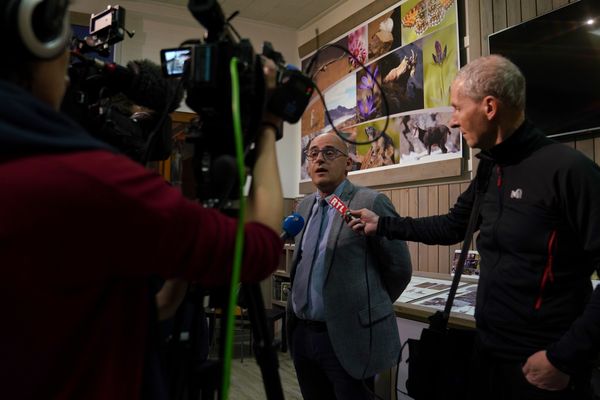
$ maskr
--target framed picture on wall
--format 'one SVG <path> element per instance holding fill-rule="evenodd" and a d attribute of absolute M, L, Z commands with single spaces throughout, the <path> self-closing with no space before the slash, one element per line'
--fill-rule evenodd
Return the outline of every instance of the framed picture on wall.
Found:
<path fill-rule="evenodd" d="M 393 5 L 303 58 L 302 65 L 323 93 L 323 102 L 317 95 L 312 99 L 301 121 L 301 193 L 304 182 L 310 184 L 304 152 L 310 140 L 321 134 L 337 131 L 348 140 L 367 144 L 349 144 L 349 151 L 353 164 L 349 179 L 368 186 L 403 182 L 411 175 L 406 172 L 419 170 L 420 174 L 412 174 L 418 180 L 423 179 L 460 175 L 463 152 L 462 139 L 458 129 L 451 127 L 450 85 L 459 68 L 458 14 L 456 0 L 407 0 Z M 444 170 L 444 162 L 450 160 L 452 168 Z M 432 167 L 427 164 L 442 163 Z"/>

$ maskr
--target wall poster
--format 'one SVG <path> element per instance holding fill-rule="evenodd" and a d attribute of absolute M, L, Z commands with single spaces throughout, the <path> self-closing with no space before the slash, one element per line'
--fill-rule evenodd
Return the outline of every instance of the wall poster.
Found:
<path fill-rule="evenodd" d="M 314 52 L 302 60 L 303 71 L 312 63 L 310 73 L 324 95 L 326 106 L 335 127 L 351 140 L 363 142 L 379 136 L 385 125 L 385 110 L 381 91 L 387 98 L 389 117 L 388 127 L 378 140 L 370 144 L 348 146 L 353 163 L 351 175 L 374 170 L 380 170 L 462 157 L 462 140 L 459 131 L 449 126 L 452 109 L 450 105 L 450 85 L 459 68 L 458 18 L 456 0 L 405 0 L 377 15 L 333 42 L 346 48 L 370 70 L 371 74 L 366 73 L 354 60 L 338 48 L 329 47 L 319 53 Z M 325 115 L 325 107 L 316 92 L 301 120 L 301 182 L 309 179 L 304 151 L 311 138 L 334 130 Z"/>

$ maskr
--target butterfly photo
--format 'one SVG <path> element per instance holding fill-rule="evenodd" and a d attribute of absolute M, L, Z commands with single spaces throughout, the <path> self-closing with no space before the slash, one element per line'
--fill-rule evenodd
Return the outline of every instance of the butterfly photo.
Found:
<path fill-rule="evenodd" d="M 402 31 L 402 39 L 403 43 L 408 43 L 429 32 L 434 28 L 440 28 L 450 10 L 456 11 L 455 0 L 421 0 L 419 1 L 409 1 L 402 5 L 403 12 L 401 17 Z"/>

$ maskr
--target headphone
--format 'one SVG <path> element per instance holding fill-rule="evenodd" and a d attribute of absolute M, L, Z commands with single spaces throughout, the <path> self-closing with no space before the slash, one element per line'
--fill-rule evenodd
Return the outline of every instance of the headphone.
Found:
<path fill-rule="evenodd" d="M 23 49 L 26 55 L 38 59 L 53 59 L 63 53 L 71 37 L 70 23 L 67 11 L 68 0 L 8 0 L 8 4 L 0 11 L 0 22 L 8 36 L 7 43 L 16 43 L 16 46 L 10 46 L 19 49 Z"/>

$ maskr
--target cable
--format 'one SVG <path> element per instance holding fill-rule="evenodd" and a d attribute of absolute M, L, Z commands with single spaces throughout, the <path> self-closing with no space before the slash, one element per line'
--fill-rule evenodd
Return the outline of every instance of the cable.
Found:
<path fill-rule="evenodd" d="M 365 248 L 365 256 L 364 263 L 365 277 L 367 293 L 367 297 L 369 333 L 369 357 L 365 366 L 361 379 L 363 385 L 372 398 L 383 400 L 381 397 L 376 394 L 373 386 L 373 390 L 367 387 L 365 380 L 365 375 L 370 363 L 372 353 L 373 337 L 373 329 L 371 309 L 371 300 L 369 283 L 368 274 L 368 251 L 369 247 L 367 242 Z M 365 236 L 365 241 L 369 240 Z"/>
<path fill-rule="evenodd" d="M 368 243 L 366 243 L 365 248 L 365 253 L 364 251 L 365 256 L 364 263 L 365 278 L 367 293 L 367 300 L 369 324 L 369 357 L 368 361 L 365 366 L 361 379 L 365 380 L 365 375 L 369 365 L 372 351 L 372 341 L 373 337 L 372 332 L 372 323 L 371 304 L 370 291 L 368 275 Z M 368 240 L 365 236 L 365 242 Z"/>
<path fill-rule="evenodd" d="M 238 71 L 237 72 L 238 58 L 232 57 L 230 61 L 231 89 L 232 100 L 231 104 L 235 143 L 236 159 L 238 168 L 239 188 L 239 212 L 237 226 L 231 281 L 230 292 L 226 317 L 225 337 L 223 361 L 221 400 L 227 400 L 228 398 L 231 375 L 231 367 L 233 342 L 234 312 L 236 306 L 239 286 L 244 239 L 244 232 L 246 209 L 246 203 L 243 192 L 244 190 L 246 174 L 245 175 L 243 144 L 240 104 L 240 95 Z"/>
<path fill-rule="evenodd" d="M 319 49 L 317 51 L 307 66 L 307 70 L 305 73 L 310 69 L 321 52 L 330 47 L 337 48 L 341 50 L 352 58 L 372 79 L 374 83 L 378 88 L 380 92 L 384 106 L 385 122 L 384 127 L 376 137 L 371 140 L 360 142 L 350 140 L 342 136 L 344 132 L 340 132 L 335 126 L 333 122 L 325 101 L 324 96 L 314 80 L 311 79 L 314 88 L 317 92 L 322 102 L 327 120 L 337 135 L 344 141 L 354 145 L 365 145 L 370 144 L 380 139 L 387 129 L 389 124 L 389 107 L 386 95 L 381 85 L 370 70 L 353 54 L 345 47 L 334 43 L 326 45 Z"/>
<path fill-rule="evenodd" d="M 409 339 L 407 339 L 402 345 L 400 349 L 400 351 L 398 359 L 396 366 L 397 370 L 396 371 L 394 388 L 396 392 L 396 394 L 399 393 L 410 397 L 407 392 L 401 391 L 398 387 L 399 376 L 400 364 L 402 361 L 402 356 L 404 348 L 408 345 L 409 341 Z"/>
<path fill-rule="evenodd" d="M 157 144 L 152 142 L 157 133 L 161 130 L 164 123 L 169 114 L 168 110 L 171 108 L 173 102 L 182 88 L 183 84 L 183 78 L 178 83 L 177 87 L 170 93 L 166 94 L 170 97 L 167 100 L 165 108 L 163 109 L 159 120 L 155 127 L 148 137 L 143 149 L 142 154 L 142 164 L 146 164 L 153 148 L 153 146 Z"/>

